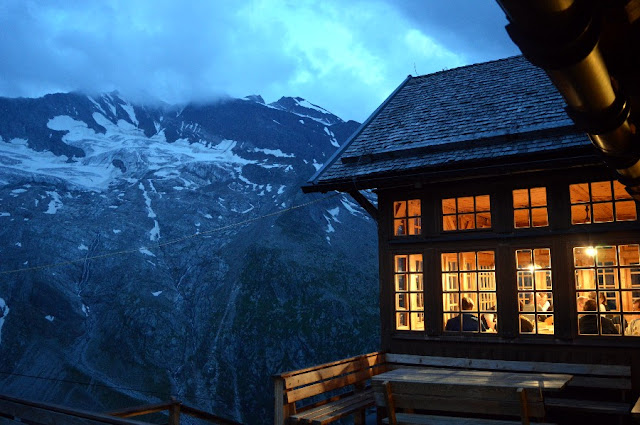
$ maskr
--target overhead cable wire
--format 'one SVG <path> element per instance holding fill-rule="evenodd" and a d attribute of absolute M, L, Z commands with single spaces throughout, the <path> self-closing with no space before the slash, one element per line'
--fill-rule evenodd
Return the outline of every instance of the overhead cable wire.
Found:
<path fill-rule="evenodd" d="M 202 236 L 240 226 L 270 217 L 282 214 L 297 209 L 301 208 L 339 196 L 341 193 L 337 192 L 333 194 L 301 204 L 295 205 L 288 208 L 279 210 L 263 215 L 202 232 L 197 232 L 193 234 L 181 237 L 164 242 L 155 244 L 151 246 L 142 246 L 138 248 L 117 251 L 60 262 L 31 267 L 4 271 L 0 271 L 0 275 L 5 275 L 29 271 L 33 271 L 57 267 L 94 260 L 107 258 L 122 255 L 135 253 L 140 251 L 140 249 L 154 249 L 177 243 Z"/>

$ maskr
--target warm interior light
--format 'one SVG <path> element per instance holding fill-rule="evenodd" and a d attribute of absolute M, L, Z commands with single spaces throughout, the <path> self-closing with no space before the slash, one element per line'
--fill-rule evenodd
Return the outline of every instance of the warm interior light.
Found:
<path fill-rule="evenodd" d="M 587 247 L 586 251 L 586 255 L 590 256 L 591 257 L 595 257 L 597 251 L 594 247 L 590 246 L 591 247 Z"/>

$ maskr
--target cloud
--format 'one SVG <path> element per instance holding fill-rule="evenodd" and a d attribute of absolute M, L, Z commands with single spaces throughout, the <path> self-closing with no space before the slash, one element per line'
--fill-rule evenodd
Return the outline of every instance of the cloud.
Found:
<path fill-rule="evenodd" d="M 170 103 L 207 100 L 226 94 L 236 97 L 260 93 L 269 102 L 282 96 L 301 96 L 347 119 L 364 120 L 411 72 L 427 73 L 504 55 L 503 38 L 497 43 L 494 32 L 504 31 L 499 11 L 468 1 L 450 0 L 446 2 L 329 0 L 249 0 L 229 2 L 202 0 L 157 0 L 152 2 L 140 0 L 3 0 L 0 8 L 0 96 L 40 96 L 48 92 L 80 90 L 92 93 L 116 89 L 134 100 L 156 97 Z M 487 22 L 470 21 L 470 12 Z M 446 7 L 457 2 L 457 8 Z"/>

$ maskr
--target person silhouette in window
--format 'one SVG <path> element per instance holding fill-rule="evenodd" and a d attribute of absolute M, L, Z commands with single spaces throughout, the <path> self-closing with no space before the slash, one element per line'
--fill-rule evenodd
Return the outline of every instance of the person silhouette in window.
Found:
<path fill-rule="evenodd" d="M 486 324 L 480 322 L 475 314 L 468 312 L 474 309 L 474 304 L 473 300 L 467 297 L 462 297 L 461 304 L 462 313 L 448 320 L 445 327 L 445 331 L 460 331 L 461 323 L 462 321 L 462 331 L 469 332 L 478 332 L 481 326 L 483 332 L 487 330 Z"/>

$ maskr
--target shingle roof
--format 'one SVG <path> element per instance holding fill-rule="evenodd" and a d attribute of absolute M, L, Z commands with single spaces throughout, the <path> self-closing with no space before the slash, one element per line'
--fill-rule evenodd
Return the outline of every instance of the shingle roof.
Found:
<path fill-rule="evenodd" d="M 591 155 L 590 142 L 586 135 L 576 129 L 564 111 L 565 103 L 544 72 L 520 56 L 467 66 L 418 77 L 409 77 L 395 91 L 308 183 L 304 191 L 329 190 L 339 187 L 341 182 L 357 179 L 360 187 L 380 187 L 382 176 L 390 178 L 426 170 L 463 169 L 471 162 L 490 163 L 507 163 L 528 158 L 561 156 L 568 150 Z"/>

